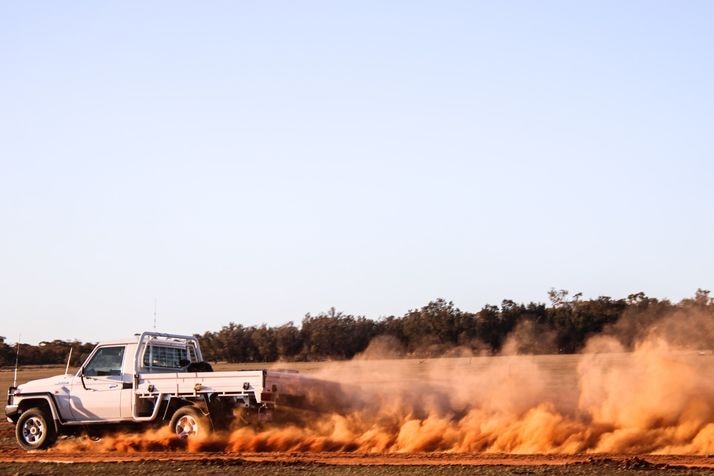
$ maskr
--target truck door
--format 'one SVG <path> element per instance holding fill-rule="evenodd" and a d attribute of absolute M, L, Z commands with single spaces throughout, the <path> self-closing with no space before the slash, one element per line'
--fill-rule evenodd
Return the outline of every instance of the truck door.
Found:
<path fill-rule="evenodd" d="M 70 407 L 74 421 L 115 420 L 121 419 L 121 406 L 122 390 L 125 385 L 122 372 L 125 355 L 126 345 L 99 347 L 81 369 L 79 374 L 71 384 Z"/>

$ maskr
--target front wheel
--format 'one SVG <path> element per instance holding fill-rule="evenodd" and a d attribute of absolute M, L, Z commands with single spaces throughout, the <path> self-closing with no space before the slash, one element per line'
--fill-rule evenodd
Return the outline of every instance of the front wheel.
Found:
<path fill-rule="evenodd" d="M 56 431 L 52 420 L 45 411 L 39 408 L 31 408 L 21 414 L 16 425 L 16 438 L 20 446 L 26 450 L 36 450 L 46 448 L 54 444 L 56 437 Z"/>
<path fill-rule="evenodd" d="M 177 410 L 174 414 L 170 423 L 170 427 L 176 436 L 180 439 L 184 439 L 200 437 L 206 437 L 212 430 L 211 424 L 208 418 L 198 409 L 192 406 L 186 406 Z"/>

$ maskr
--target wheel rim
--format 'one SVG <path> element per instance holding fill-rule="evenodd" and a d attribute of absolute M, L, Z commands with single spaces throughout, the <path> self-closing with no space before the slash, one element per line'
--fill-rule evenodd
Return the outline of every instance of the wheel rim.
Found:
<path fill-rule="evenodd" d="M 29 444 L 34 445 L 38 444 L 41 440 L 45 432 L 44 421 L 37 417 L 29 417 L 24 423 L 22 427 L 22 434 L 25 441 Z"/>
<path fill-rule="evenodd" d="M 182 439 L 198 435 L 199 431 L 199 424 L 195 417 L 189 415 L 185 415 L 180 417 L 175 426 L 175 431 L 177 436 Z"/>

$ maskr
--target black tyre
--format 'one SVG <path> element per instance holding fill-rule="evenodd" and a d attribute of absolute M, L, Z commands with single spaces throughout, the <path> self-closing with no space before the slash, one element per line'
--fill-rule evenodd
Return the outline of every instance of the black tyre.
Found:
<path fill-rule="evenodd" d="M 193 406 L 186 406 L 177 410 L 172 417 L 170 424 L 170 428 L 179 439 L 202 437 L 206 436 L 212 432 L 212 426 L 209 419 L 197 408 Z"/>
<path fill-rule="evenodd" d="M 16 438 L 20 446 L 26 450 L 35 450 L 48 448 L 54 444 L 57 436 L 53 420 L 45 410 L 38 408 L 31 408 L 22 413 L 17 422 L 16 427 Z"/>

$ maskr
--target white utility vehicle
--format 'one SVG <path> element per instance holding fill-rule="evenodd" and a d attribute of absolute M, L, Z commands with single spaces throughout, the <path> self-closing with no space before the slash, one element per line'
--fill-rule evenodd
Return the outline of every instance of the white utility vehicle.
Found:
<path fill-rule="evenodd" d="M 300 395 L 278 392 L 280 386 L 294 391 L 300 387 L 300 379 L 294 372 L 259 370 L 213 372 L 210 365 L 204 361 L 196 337 L 150 332 L 145 332 L 131 338 L 98 344 L 75 375 L 68 374 L 31 381 L 9 389 L 5 412 L 9 422 L 15 423 L 17 442 L 26 450 L 42 449 L 52 445 L 59 434 L 95 430 L 109 425 L 156 426 L 168 423 L 180 439 L 229 426 L 239 414 L 243 420 L 264 420 L 279 401 L 288 406 L 300 406 Z"/>

